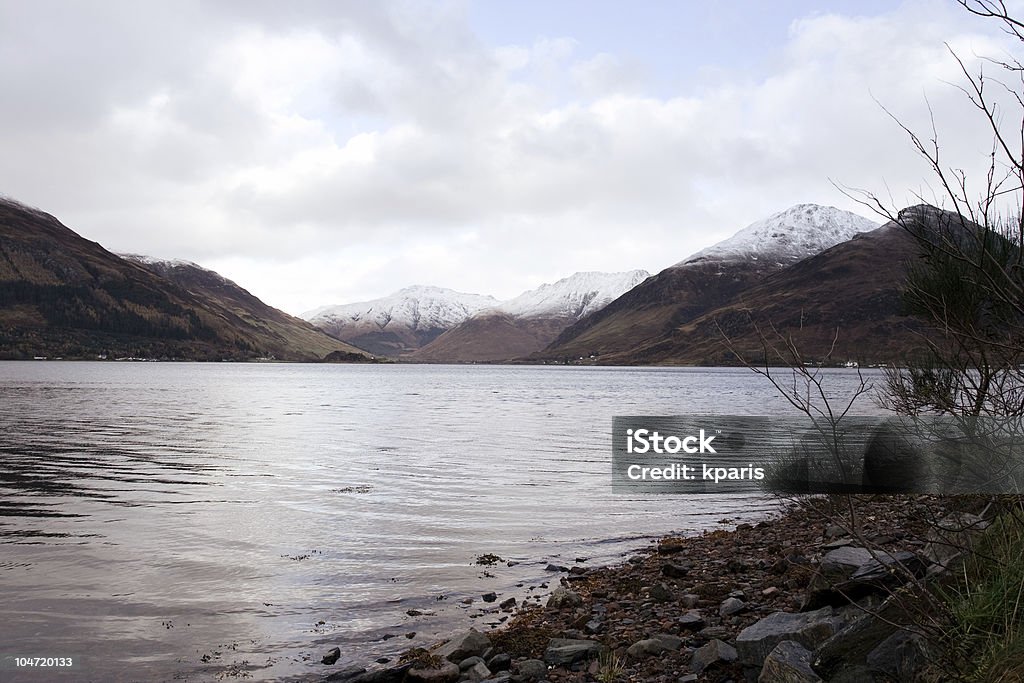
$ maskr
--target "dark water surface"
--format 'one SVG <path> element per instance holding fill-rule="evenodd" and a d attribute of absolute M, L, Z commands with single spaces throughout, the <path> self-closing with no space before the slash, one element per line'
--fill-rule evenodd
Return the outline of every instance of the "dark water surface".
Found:
<path fill-rule="evenodd" d="M 627 414 L 768 414 L 793 412 L 772 385 L 744 369 L 718 369 L 106 363 L 0 363 L 0 655 L 74 657 L 74 670 L 0 670 L 0 680 L 226 680 L 315 679 L 333 669 L 318 663 L 325 651 L 339 645 L 343 664 L 394 655 L 471 623 L 484 630 L 499 617 L 478 596 L 495 590 L 503 599 L 541 593 L 547 562 L 572 565 L 579 556 L 592 565 L 611 562 L 662 534 L 714 528 L 721 520 L 764 516 L 774 504 L 757 498 L 613 495 L 610 486 L 611 416 Z M 855 372 L 835 370 L 829 384 L 842 393 L 856 382 Z M 518 564 L 481 568 L 473 559 L 488 552 Z M 410 608 L 429 614 L 410 618 Z"/>

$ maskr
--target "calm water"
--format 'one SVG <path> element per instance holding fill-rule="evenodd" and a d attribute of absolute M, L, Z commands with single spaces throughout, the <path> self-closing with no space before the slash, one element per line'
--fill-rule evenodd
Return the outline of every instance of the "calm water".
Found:
<path fill-rule="evenodd" d="M 714 528 L 721 520 L 763 516 L 773 505 L 761 499 L 613 495 L 610 490 L 610 423 L 615 414 L 772 414 L 792 411 L 772 385 L 743 369 L 699 369 L 98 363 L 0 363 L 0 655 L 75 657 L 77 668 L 64 674 L 0 671 L 0 680 L 152 680 L 313 679 L 331 670 L 318 662 L 327 649 L 340 646 L 343 660 L 362 663 L 435 640 L 458 626 L 490 627 L 500 616 L 478 596 L 493 590 L 503 598 L 544 594 L 545 564 L 607 563 L 663 534 Z M 856 373 L 836 370 L 830 383 L 841 394 L 854 384 Z M 474 566 L 476 556 L 492 552 L 516 565 Z M 410 618 L 410 608 L 428 613 Z"/>

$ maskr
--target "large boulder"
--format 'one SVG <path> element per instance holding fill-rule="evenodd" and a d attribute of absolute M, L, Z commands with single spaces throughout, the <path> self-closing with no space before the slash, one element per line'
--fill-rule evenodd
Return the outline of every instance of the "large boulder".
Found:
<path fill-rule="evenodd" d="M 927 572 L 928 563 L 916 554 L 908 551 L 891 553 L 883 551 L 870 551 L 864 548 L 842 547 L 829 552 L 823 560 L 818 572 L 811 579 L 803 609 L 815 609 L 827 605 L 838 606 L 858 601 L 870 595 L 887 595 L 910 579 L 923 577 Z M 859 560 L 865 560 L 855 566 Z"/>
<path fill-rule="evenodd" d="M 458 633 L 437 650 L 434 654 L 457 664 L 468 657 L 482 656 L 491 645 L 489 638 L 475 629 L 471 628 L 469 630 Z"/>
<path fill-rule="evenodd" d="M 736 647 L 740 660 L 744 665 L 752 667 L 761 667 L 765 659 L 778 644 L 786 640 L 794 641 L 811 650 L 835 634 L 841 624 L 832 607 L 824 607 L 815 611 L 800 613 L 776 612 L 762 619 L 741 631 L 736 640 Z"/>
<path fill-rule="evenodd" d="M 843 546 L 830 551 L 822 558 L 819 571 L 824 578 L 835 580 L 846 580 L 863 565 L 873 559 L 872 552 L 866 548 L 849 546 Z"/>
<path fill-rule="evenodd" d="M 899 629 L 908 618 L 902 604 L 897 598 L 902 596 L 894 596 L 887 599 L 877 609 L 861 614 L 822 643 L 815 649 L 812 664 L 813 669 L 824 679 L 830 680 L 843 670 L 854 666 L 858 667 L 865 666 L 867 657 L 879 644 Z"/>
<path fill-rule="evenodd" d="M 929 663 L 935 659 L 929 651 L 927 640 L 921 635 L 901 628 L 883 640 L 867 655 L 866 664 L 874 672 L 879 672 L 892 679 L 909 683 L 920 680 Z"/>
<path fill-rule="evenodd" d="M 812 652 L 796 641 L 786 640 L 779 643 L 766 657 L 758 679 L 758 683 L 820 683 L 822 679 L 813 671 L 810 663 Z"/>

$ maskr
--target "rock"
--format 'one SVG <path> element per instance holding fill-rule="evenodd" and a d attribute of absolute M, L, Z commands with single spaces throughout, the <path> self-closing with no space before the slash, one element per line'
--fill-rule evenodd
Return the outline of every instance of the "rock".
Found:
<path fill-rule="evenodd" d="M 761 593 L 763 597 L 768 598 L 772 598 L 780 594 L 781 591 L 778 587 L 772 586 L 767 588 L 763 589 Z"/>
<path fill-rule="evenodd" d="M 685 594 L 680 598 L 680 602 L 683 607 L 687 609 L 691 609 L 698 606 L 700 599 L 699 595 L 693 594 Z"/>
<path fill-rule="evenodd" d="M 668 602 L 674 599 L 674 595 L 670 589 L 663 583 L 656 583 L 650 587 L 649 592 L 650 597 L 657 602 Z"/>
<path fill-rule="evenodd" d="M 874 672 L 880 672 L 895 680 L 904 681 L 918 681 L 927 664 L 934 659 L 929 652 L 927 641 L 922 635 L 901 628 L 883 640 L 867 655 L 866 664 Z"/>
<path fill-rule="evenodd" d="M 830 680 L 843 669 L 865 663 L 867 655 L 879 644 L 899 629 L 901 624 L 907 617 L 898 599 L 903 597 L 897 595 L 887 599 L 875 610 L 863 613 L 823 642 L 815 649 L 812 661 L 812 667 L 823 679 Z"/>
<path fill-rule="evenodd" d="M 686 549 L 686 544 L 683 539 L 675 538 L 662 539 L 658 544 L 657 549 L 658 554 L 673 554 L 681 552 Z"/>
<path fill-rule="evenodd" d="M 445 662 L 438 668 L 419 668 L 414 666 L 408 670 L 405 679 L 407 683 L 455 683 L 459 678 L 460 672 L 459 668 L 455 663 L 449 662 Z"/>
<path fill-rule="evenodd" d="M 509 610 L 514 607 L 517 603 L 516 597 L 511 597 L 501 602 L 499 606 L 501 610 Z"/>
<path fill-rule="evenodd" d="M 827 527 L 824 532 L 824 537 L 827 539 L 834 539 L 842 536 L 846 536 L 847 534 L 846 530 L 842 527 L 838 525 L 832 524 Z"/>
<path fill-rule="evenodd" d="M 544 662 L 550 666 L 568 666 L 575 663 L 598 655 L 601 649 L 601 643 L 592 640 L 580 639 L 552 638 L 544 654 Z"/>
<path fill-rule="evenodd" d="M 488 668 L 481 660 L 465 671 L 462 675 L 462 680 L 481 681 L 488 679 L 492 676 L 492 672 Z"/>
<path fill-rule="evenodd" d="M 697 635 L 705 640 L 729 638 L 731 637 L 731 629 L 726 626 L 709 626 L 700 630 Z"/>
<path fill-rule="evenodd" d="M 490 592 L 482 595 L 481 597 L 484 602 L 491 603 L 495 602 L 497 600 L 497 596 L 495 592 Z"/>
<path fill-rule="evenodd" d="M 743 665 L 754 667 L 760 667 L 769 653 L 781 642 L 787 640 L 795 641 L 811 650 L 836 633 L 838 622 L 831 607 L 825 607 L 811 612 L 795 613 L 775 612 L 741 631 L 736 640 L 736 647 Z"/>
<path fill-rule="evenodd" d="M 683 639 L 672 634 L 666 633 L 657 633 L 652 636 L 652 639 L 661 642 L 664 646 L 666 650 L 670 650 L 672 651 L 679 650 L 683 643 Z"/>
<path fill-rule="evenodd" d="M 843 546 L 830 551 L 821 559 L 820 570 L 825 578 L 843 580 L 847 579 L 860 567 L 873 559 L 871 552 L 866 548 L 847 546 Z"/>
<path fill-rule="evenodd" d="M 685 630 L 698 631 L 704 628 L 706 624 L 705 620 L 698 610 L 691 610 L 677 618 L 677 622 L 681 628 Z"/>
<path fill-rule="evenodd" d="M 567 573 L 569 572 L 569 568 L 560 565 L 550 564 L 550 563 L 545 567 L 545 571 L 554 572 L 562 572 Z"/>
<path fill-rule="evenodd" d="M 329 681 L 344 680 L 350 683 L 403 683 L 406 677 L 407 673 L 413 666 L 409 663 L 405 663 L 397 666 L 365 672 L 356 676 L 347 678 L 334 678 L 340 674 L 345 674 L 347 670 L 328 676 L 325 680 Z"/>
<path fill-rule="evenodd" d="M 669 578 L 683 578 L 688 575 L 691 568 L 688 564 L 674 563 L 666 563 L 662 565 L 661 572 L 663 575 Z"/>
<path fill-rule="evenodd" d="M 335 647 L 322 657 L 321 663 L 327 665 L 332 665 L 336 663 L 339 659 L 341 654 L 340 648 Z"/>
<path fill-rule="evenodd" d="M 811 651 L 795 641 L 786 640 L 780 642 L 766 657 L 758 679 L 758 683 L 820 683 L 822 679 L 811 668 L 810 662 L 812 655 Z"/>
<path fill-rule="evenodd" d="M 490 658 L 486 663 L 488 669 L 495 673 L 511 670 L 512 660 L 511 655 L 504 653 L 499 653 Z"/>
<path fill-rule="evenodd" d="M 347 681 L 355 678 L 366 672 L 365 668 L 357 666 L 353 666 L 333 673 L 324 680 L 330 681 Z"/>
<path fill-rule="evenodd" d="M 689 673 L 691 674 L 686 674 L 677 678 L 675 683 L 697 683 L 698 679 L 698 675 L 694 673 Z"/>
<path fill-rule="evenodd" d="M 554 590 L 548 600 L 547 607 L 551 609 L 563 609 L 569 607 L 576 607 L 582 605 L 583 601 L 579 594 L 565 588 L 559 587 Z"/>
<path fill-rule="evenodd" d="M 513 683 L 513 678 L 510 673 L 505 672 L 500 674 L 495 675 L 491 678 L 486 680 L 484 683 Z M 522 681 L 518 679 L 517 683 L 522 683 Z"/>
<path fill-rule="evenodd" d="M 654 639 L 643 639 L 631 645 L 627 650 L 627 655 L 633 659 L 642 659 L 648 656 L 660 654 L 667 649 L 662 642 Z"/>
<path fill-rule="evenodd" d="M 531 680 L 540 680 L 545 678 L 548 672 L 547 665 L 543 661 L 536 659 L 528 659 L 518 664 L 518 671 L 521 676 Z"/>
<path fill-rule="evenodd" d="M 683 641 L 679 637 L 669 634 L 657 634 L 649 638 L 638 641 L 632 645 L 627 650 L 628 656 L 634 659 L 642 659 L 648 656 L 657 655 L 667 651 L 677 651 L 681 646 Z"/>
<path fill-rule="evenodd" d="M 872 552 L 864 548 L 844 547 L 830 551 L 823 559 L 820 569 L 811 579 L 803 609 L 813 609 L 827 605 L 838 606 L 854 602 L 873 594 L 887 594 L 907 581 L 910 574 L 920 579 L 927 573 L 927 562 L 912 552 L 904 551 L 893 553 L 878 551 Z"/>
<path fill-rule="evenodd" d="M 701 673 L 706 669 L 719 663 L 728 663 L 736 660 L 738 655 L 736 649 L 723 641 L 718 639 L 713 639 L 695 651 L 691 660 L 690 667 L 691 671 L 695 673 Z"/>
<path fill-rule="evenodd" d="M 478 663 L 482 663 L 484 661 L 482 657 L 478 656 L 473 656 L 463 660 L 458 663 L 458 665 L 461 671 L 465 671 L 473 666 Z"/>
<path fill-rule="evenodd" d="M 603 628 L 603 620 L 596 618 L 590 620 L 584 625 L 584 629 L 585 633 L 592 635 L 599 633 Z"/>
<path fill-rule="evenodd" d="M 436 655 L 452 662 L 459 662 L 469 657 L 482 655 L 491 645 L 489 638 L 475 629 L 471 629 L 457 634 L 444 645 L 435 652 Z"/>
<path fill-rule="evenodd" d="M 905 582 L 906 577 L 898 572 L 909 572 L 918 578 L 923 577 L 926 572 L 927 564 L 913 552 L 901 551 L 893 554 L 885 553 L 876 553 L 876 557 L 861 565 L 850 577 L 850 582 L 875 585 L 880 587 L 893 588 Z"/>
<path fill-rule="evenodd" d="M 731 616 L 739 613 L 746 609 L 746 604 L 741 600 L 734 597 L 730 597 L 721 603 L 719 610 L 719 615 L 723 617 Z"/>

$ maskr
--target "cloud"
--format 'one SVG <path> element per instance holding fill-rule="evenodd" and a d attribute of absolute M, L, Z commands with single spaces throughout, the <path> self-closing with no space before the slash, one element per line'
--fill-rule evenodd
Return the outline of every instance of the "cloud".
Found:
<path fill-rule="evenodd" d="M 690 70 L 705 77 L 677 92 L 656 91 L 649 76 L 655 70 L 630 54 L 583 53 L 572 36 L 539 36 L 530 44 L 487 44 L 477 37 L 462 3 L 197 3 L 49 3 L 0 4 L 0 78 L 8 105 L 0 109 L 0 191 L 55 213 L 70 226 L 112 249 L 188 258 L 220 269 L 269 302 L 295 312 L 330 303 L 382 295 L 409 284 L 427 283 L 507 297 L 578 270 L 660 269 L 770 213 L 803 200 L 855 207 L 830 180 L 911 200 L 908 190 L 925 189 L 929 173 L 879 103 L 919 130 L 927 130 L 930 102 L 949 157 L 975 175 L 984 163 L 989 140 L 963 95 L 948 84 L 960 78 L 945 42 L 974 64 L 976 54 L 1002 54 L 1009 46 L 996 27 L 951 11 L 912 2 L 873 18 L 824 14 L 795 18 L 786 39 L 754 75 L 665 53 L 660 69 Z"/>

